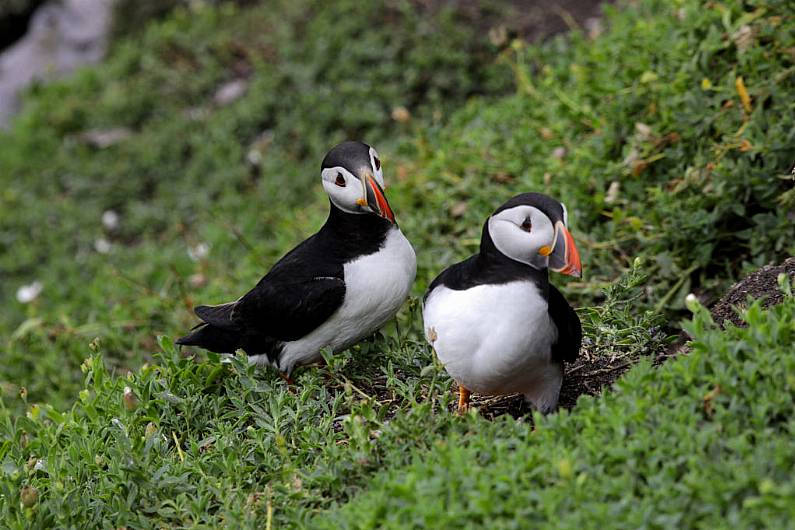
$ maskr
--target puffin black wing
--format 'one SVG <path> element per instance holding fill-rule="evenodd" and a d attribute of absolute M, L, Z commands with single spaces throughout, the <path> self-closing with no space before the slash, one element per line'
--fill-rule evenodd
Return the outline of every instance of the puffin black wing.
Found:
<path fill-rule="evenodd" d="M 344 265 L 359 256 L 375 253 L 381 246 L 391 225 L 386 219 L 344 213 L 332 204 L 328 219 L 320 231 L 301 243 L 279 260 L 255 287 L 237 301 L 215 306 L 197 306 L 194 313 L 203 321 L 187 335 L 177 340 L 177 344 L 196 346 L 220 353 L 230 353 L 242 348 L 249 355 L 267 354 L 271 360 L 279 357 L 283 343 L 303 338 L 329 319 L 345 300 Z"/>
<path fill-rule="evenodd" d="M 580 321 L 575 311 L 571 307 L 557 288 L 549 283 L 548 302 L 548 312 L 558 330 L 558 339 L 552 346 L 551 355 L 553 362 L 572 362 L 578 357 L 582 340 L 582 330 Z"/>
<path fill-rule="evenodd" d="M 318 276 L 307 280 L 281 283 L 263 281 L 238 301 L 231 313 L 231 320 L 236 329 L 255 330 L 257 334 L 285 341 L 297 340 L 311 332 L 323 323 L 342 305 L 345 294 L 345 285 L 343 279 L 335 276 Z"/>
<path fill-rule="evenodd" d="M 220 353 L 231 353 L 240 347 L 250 355 L 265 354 L 271 356 L 279 353 L 278 343 L 299 339 L 308 334 L 328 319 L 343 302 L 345 293 L 344 281 L 339 277 L 315 277 L 305 281 L 294 281 L 287 284 L 268 280 L 268 276 L 238 301 L 215 306 L 196 306 L 195 313 L 203 321 L 187 335 L 177 340 L 177 344 L 196 346 Z"/>

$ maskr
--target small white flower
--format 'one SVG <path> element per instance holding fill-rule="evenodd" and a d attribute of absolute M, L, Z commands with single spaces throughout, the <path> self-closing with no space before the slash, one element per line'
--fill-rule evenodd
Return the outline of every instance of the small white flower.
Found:
<path fill-rule="evenodd" d="M 626 166 L 631 167 L 634 163 L 640 159 L 640 153 L 635 149 L 633 147 L 623 161 Z"/>
<path fill-rule="evenodd" d="M 118 228 L 119 222 L 119 217 L 118 213 L 113 210 L 106 210 L 102 215 L 102 223 L 105 229 L 112 231 Z"/>
<path fill-rule="evenodd" d="M 562 160 L 566 155 L 567 151 L 565 147 L 560 146 L 554 149 L 552 155 L 555 159 Z"/>
<path fill-rule="evenodd" d="M 644 123 L 640 122 L 635 122 L 635 129 L 637 137 L 642 141 L 649 141 L 652 137 L 652 130 L 650 126 Z"/>
<path fill-rule="evenodd" d="M 103 238 L 97 238 L 94 243 L 94 247 L 97 252 L 101 254 L 106 254 L 110 252 L 112 244 L 107 239 Z"/>
<path fill-rule="evenodd" d="M 697 297 L 694 293 L 689 293 L 685 298 L 685 304 L 688 309 L 689 310 L 694 313 L 698 310 L 701 306 L 700 302 Z"/>
<path fill-rule="evenodd" d="M 256 149 L 250 149 L 247 153 L 246 158 L 247 162 L 253 166 L 259 166 L 262 162 L 262 153 Z"/>
<path fill-rule="evenodd" d="M 610 185 L 606 194 L 605 199 L 605 203 L 610 204 L 614 203 L 618 200 L 620 192 L 620 183 L 617 181 L 613 181 Z"/>
<path fill-rule="evenodd" d="M 198 261 L 206 257 L 209 253 L 209 245 L 203 242 L 191 247 L 189 247 L 188 252 L 189 257 L 194 261 Z"/>
<path fill-rule="evenodd" d="M 590 39 L 594 39 L 601 35 L 604 30 L 604 25 L 600 17 L 591 17 L 586 19 L 583 25 Z"/>
<path fill-rule="evenodd" d="M 123 393 L 123 404 L 126 410 L 131 412 L 135 410 L 138 406 L 139 401 L 137 397 L 133 391 L 129 386 L 125 386 Z"/>
<path fill-rule="evenodd" d="M 34 281 L 34 282 L 28 285 L 21 286 L 16 293 L 16 297 L 19 302 L 25 304 L 30 303 L 38 297 L 42 291 L 43 287 L 42 283 L 38 281 Z"/>

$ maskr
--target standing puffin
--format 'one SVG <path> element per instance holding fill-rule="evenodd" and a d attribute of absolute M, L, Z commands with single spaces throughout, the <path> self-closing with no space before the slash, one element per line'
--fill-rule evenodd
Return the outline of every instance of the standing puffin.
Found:
<path fill-rule="evenodd" d="M 581 275 L 580 255 L 567 228 L 567 211 L 562 203 L 539 193 L 524 193 L 511 199 L 497 209 L 484 224 L 479 253 L 444 270 L 430 285 L 423 304 L 424 329 L 427 338 L 448 372 L 459 385 L 459 413 L 468 409 L 470 391 L 486 394 L 522 393 L 539 411 L 546 414 L 556 408 L 563 377 L 563 363 L 572 361 L 578 356 L 582 336 L 580 319 L 561 294 L 548 280 L 548 269 L 577 277 Z"/>
<path fill-rule="evenodd" d="M 347 141 L 336 146 L 328 152 L 321 164 L 322 184 L 330 199 L 330 212 L 327 220 L 318 232 L 304 241 L 278 261 L 253 289 L 234 302 L 212 306 L 197 306 L 193 311 L 203 321 L 187 335 L 177 340 L 176 344 L 201 347 L 219 353 L 231 353 L 242 348 L 254 363 L 273 365 L 289 383 L 293 368 L 320 361 L 320 350 L 327 347 L 336 352 L 348 347 L 376 331 L 395 315 L 407 297 L 416 274 L 416 257 L 413 248 L 399 229 L 383 191 L 384 184 L 381 162 L 375 149 L 361 142 Z"/>

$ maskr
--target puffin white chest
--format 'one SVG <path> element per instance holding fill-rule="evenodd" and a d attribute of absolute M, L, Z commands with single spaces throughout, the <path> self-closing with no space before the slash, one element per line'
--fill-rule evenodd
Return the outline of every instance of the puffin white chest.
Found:
<path fill-rule="evenodd" d="M 339 317 L 365 333 L 375 331 L 395 314 L 407 297 L 416 273 L 416 256 L 409 242 L 397 228 L 392 228 L 380 250 L 372 254 L 366 255 L 344 265 L 344 275 L 346 290 L 344 302 L 339 311 Z M 341 347 L 349 345 L 342 342 Z"/>
<path fill-rule="evenodd" d="M 547 302 L 534 283 L 525 280 L 496 285 L 480 285 L 464 290 L 453 290 L 443 286 L 436 287 L 428 297 L 423 309 L 425 334 L 448 372 L 456 381 L 473 391 L 489 394 L 499 394 L 517 392 L 527 393 L 536 381 L 546 376 L 550 358 L 551 344 L 557 339 L 557 329 L 549 316 Z"/>
<path fill-rule="evenodd" d="M 413 248 L 397 227 L 390 230 L 383 244 L 377 252 L 363 256 L 344 264 L 345 297 L 342 305 L 328 320 L 304 337 L 284 344 L 278 367 L 281 371 L 289 373 L 296 366 L 319 361 L 321 348 L 329 347 L 335 352 L 350 346 L 375 331 L 393 317 L 407 297 L 416 274 L 416 258 Z"/>

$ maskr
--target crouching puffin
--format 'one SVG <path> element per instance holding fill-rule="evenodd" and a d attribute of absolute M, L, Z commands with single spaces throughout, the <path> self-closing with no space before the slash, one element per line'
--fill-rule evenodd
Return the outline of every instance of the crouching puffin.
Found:
<path fill-rule="evenodd" d="M 548 280 L 548 269 L 577 277 L 581 275 L 580 255 L 567 228 L 567 211 L 562 203 L 539 193 L 523 193 L 511 199 L 497 209 L 484 224 L 479 253 L 446 269 L 432 282 L 423 301 L 424 334 L 448 372 L 459 385 L 459 413 L 468 409 L 470 391 L 486 394 L 522 393 L 529 402 L 545 415 L 557 406 L 563 376 L 563 363 L 572 361 L 578 356 L 582 336 L 580 319 L 561 294 Z"/>
<path fill-rule="evenodd" d="M 376 331 L 395 315 L 407 297 L 416 274 L 416 258 L 414 250 L 397 226 L 393 212 L 385 196 L 381 162 L 375 149 L 361 142 L 348 141 L 336 146 L 328 152 L 321 164 L 322 184 L 330 199 L 330 214 L 321 229 L 280 259 L 255 287 L 236 301 L 214 306 L 199 305 L 193 310 L 202 321 L 187 335 L 177 340 L 176 344 L 199 347 L 218 353 L 232 353 L 238 349 L 243 349 L 254 363 L 274 365 L 288 382 L 294 368 L 321 360 L 320 350 L 327 347 L 335 351 L 343 350 Z"/>

